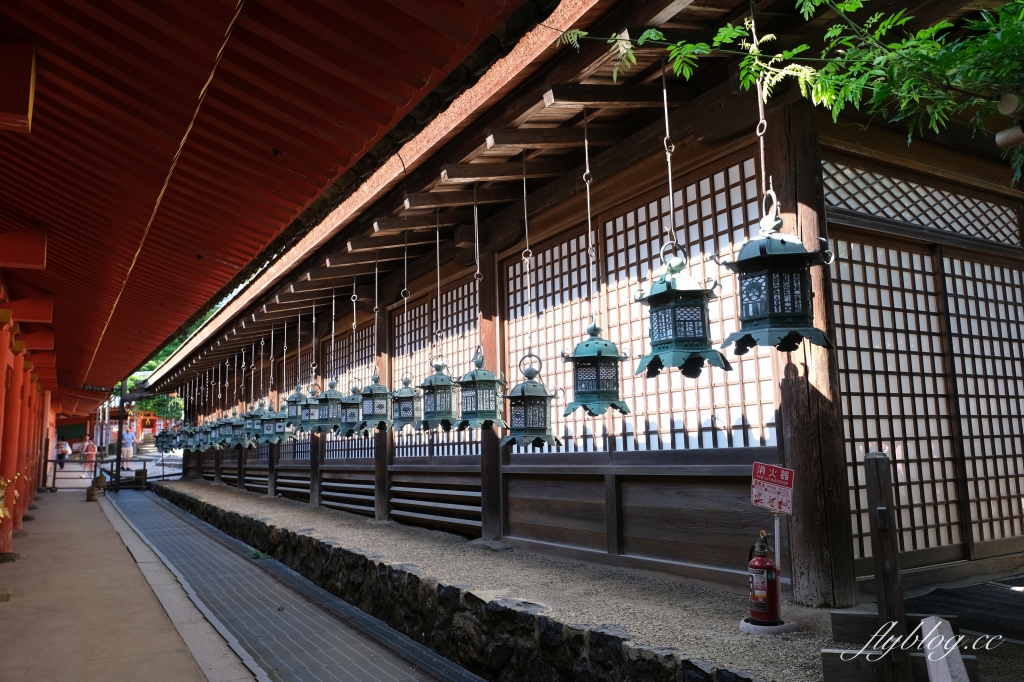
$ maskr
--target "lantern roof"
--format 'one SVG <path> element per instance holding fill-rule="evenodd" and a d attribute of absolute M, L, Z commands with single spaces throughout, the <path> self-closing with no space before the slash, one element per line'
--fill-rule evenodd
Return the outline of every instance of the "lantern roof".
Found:
<path fill-rule="evenodd" d="M 503 386 L 507 385 L 504 378 L 495 376 L 491 371 L 484 368 L 485 360 L 482 354 L 478 351 L 474 356 L 472 360 L 475 368 L 467 373 L 458 383 L 461 384 L 467 384 L 479 381 L 488 381 L 495 382 Z"/>
<path fill-rule="evenodd" d="M 447 365 L 440 359 L 431 365 L 436 373 L 427 377 L 419 388 L 433 388 L 445 386 L 449 387 L 454 385 L 451 376 L 445 372 Z"/>
<path fill-rule="evenodd" d="M 687 260 L 681 257 L 674 256 L 664 261 L 659 275 L 652 283 L 649 291 L 640 290 L 635 298 L 637 302 L 645 303 L 650 298 L 671 292 L 683 292 L 701 294 L 710 300 L 718 297 L 715 287 L 705 288 L 686 270 Z"/>
<path fill-rule="evenodd" d="M 747 241 L 741 248 L 735 262 L 721 262 L 722 266 L 734 272 L 739 272 L 758 268 L 756 261 L 767 258 L 790 258 L 806 265 L 826 264 L 828 256 L 827 240 L 819 238 L 820 248 L 810 253 L 798 236 L 774 232 L 760 238 Z"/>
<path fill-rule="evenodd" d="M 328 389 L 320 395 L 320 401 L 322 402 L 334 400 L 339 401 L 343 400 L 345 396 L 341 391 L 337 390 L 337 380 L 331 380 L 328 384 Z"/>
<path fill-rule="evenodd" d="M 573 361 L 582 358 L 597 357 L 610 358 L 618 360 L 625 360 L 627 356 L 621 355 L 615 343 L 600 337 L 602 329 L 596 322 L 592 322 L 587 331 L 589 337 L 576 346 L 571 356 L 563 352 L 563 358 L 567 361 Z"/>
<path fill-rule="evenodd" d="M 535 378 L 539 375 L 539 369 L 533 366 L 529 366 L 520 370 L 527 379 L 512 388 L 507 395 L 508 398 L 519 397 L 544 397 L 551 398 L 555 397 L 555 393 L 548 393 L 547 387 Z"/>
<path fill-rule="evenodd" d="M 411 386 L 412 381 L 411 376 L 407 375 L 402 378 L 403 387 L 395 391 L 393 395 L 394 399 L 407 398 L 413 398 L 418 397 L 417 390 Z"/>
<path fill-rule="evenodd" d="M 371 379 L 372 383 L 366 386 L 362 390 L 362 395 L 384 395 L 392 393 L 388 388 L 380 383 L 380 378 L 379 373 L 375 372 Z"/>
<path fill-rule="evenodd" d="M 297 382 L 294 392 L 286 398 L 286 402 L 291 403 L 302 403 L 305 401 L 306 397 L 302 391 L 301 387 Z"/>

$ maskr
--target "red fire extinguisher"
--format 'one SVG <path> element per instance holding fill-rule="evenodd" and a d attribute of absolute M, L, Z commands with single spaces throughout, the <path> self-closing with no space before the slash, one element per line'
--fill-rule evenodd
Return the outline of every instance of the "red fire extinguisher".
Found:
<path fill-rule="evenodd" d="M 750 605 L 750 621 L 756 625 L 780 625 L 780 591 L 781 577 L 780 572 L 774 561 L 768 555 L 769 551 L 775 552 L 768 544 L 766 531 L 762 530 L 756 543 L 751 547 L 748 568 L 750 587 L 749 597 Z"/>

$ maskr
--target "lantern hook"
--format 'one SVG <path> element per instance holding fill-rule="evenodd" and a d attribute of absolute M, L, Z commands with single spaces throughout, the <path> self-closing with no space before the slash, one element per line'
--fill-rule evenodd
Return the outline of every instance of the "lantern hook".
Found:
<path fill-rule="evenodd" d="M 520 360 L 517 366 L 521 373 L 531 379 L 539 375 L 543 367 L 542 358 L 531 352 L 523 356 Z M 523 362 L 529 359 L 536 360 L 536 363 L 531 362 L 524 370 Z"/>
<path fill-rule="evenodd" d="M 779 202 L 776 194 L 772 188 L 768 188 L 765 192 L 762 198 L 762 212 L 763 216 L 760 221 L 760 234 L 766 237 L 779 231 L 784 224 L 778 214 L 779 206 Z M 772 203 L 769 209 L 769 199 Z"/>
<path fill-rule="evenodd" d="M 688 258 L 685 249 L 681 247 L 678 243 L 673 240 L 670 240 L 663 245 L 659 254 L 660 259 L 663 266 L 667 265 L 666 250 L 670 247 L 677 253 L 681 254 L 682 263 L 681 267 L 686 267 L 688 264 Z"/>

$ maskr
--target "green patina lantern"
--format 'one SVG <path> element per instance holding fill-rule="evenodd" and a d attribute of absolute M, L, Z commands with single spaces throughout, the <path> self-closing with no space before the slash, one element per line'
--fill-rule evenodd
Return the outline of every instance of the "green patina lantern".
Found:
<path fill-rule="evenodd" d="M 219 446 L 229 442 L 231 435 L 231 425 L 229 420 L 219 415 L 218 418 L 210 423 L 211 430 L 210 434 L 209 443 L 212 446 Z"/>
<path fill-rule="evenodd" d="M 237 410 L 233 410 L 232 417 L 227 421 L 230 425 L 230 438 L 227 442 L 227 447 L 232 448 L 239 446 L 246 446 L 245 427 L 245 419 L 237 414 Z"/>
<path fill-rule="evenodd" d="M 219 445 L 213 442 L 212 438 L 213 428 L 211 424 L 205 421 L 199 428 L 196 437 L 196 447 L 201 450 L 212 449 L 219 449 Z"/>
<path fill-rule="evenodd" d="M 299 420 L 298 430 L 305 433 L 311 433 L 317 430 L 319 423 L 319 396 L 320 390 L 318 385 L 314 384 L 310 387 L 310 394 L 299 406 Z"/>
<path fill-rule="evenodd" d="M 460 389 L 461 401 L 461 421 L 457 424 L 460 431 L 469 428 L 491 428 L 492 424 L 501 428 L 508 428 L 503 419 L 503 400 L 502 389 L 507 385 L 503 377 L 497 377 L 484 367 L 485 362 L 481 347 L 477 346 L 472 362 L 476 367 L 457 382 Z"/>
<path fill-rule="evenodd" d="M 810 266 L 831 264 L 833 257 L 825 239 L 819 239 L 820 249 L 809 253 L 798 237 L 779 233 L 783 223 L 778 215 L 778 201 L 774 192 L 769 189 L 764 198 L 764 216 L 760 222 L 761 238 L 748 241 L 742 246 L 735 262 L 720 263 L 738 276 L 741 329 L 729 335 L 722 344 L 723 348 L 735 344 L 736 355 L 743 355 L 755 346 L 772 346 L 782 352 L 793 352 L 805 338 L 812 343 L 828 349 L 833 347 L 824 333 L 813 326 L 813 296 L 810 273 Z M 766 205 L 770 198 L 772 202 L 770 211 Z"/>
<path fill-rule="evenodd" d="M 713 348 L 711 339 L 708 307 L 710 301 L 718 296 L 716 292 L 717 282 L 710 288 L 704 288 L 688 274 L 684 273 L 687 263 L 685 256 L 674 256 L 666 260 L 664 251 L 677 245 L 668 241 L 661 250 L 662 269 L 660 275 L 651 285 L 649 291 L 637 290 L 634 300 L 650 307 L 649 324 L 650 354 L 641 357 L 635 375 L 645 371 L 649 379 L 657 375 L 665 368 L 678 367 L 687 378 L 698 378 L 702 372 L 705 361 L 712 365 L 728 371 L 733 367 L 721 352 Z"/>
<path fill-rule="evenodd" d="M 361 411 L 361 401 L 362 395 L 356 379 L 351 379 L 349 386 L 350 394 L 344 397 L 342 403 L 342 418 L 337 431 L 338 435 L 345 437 L 356 435 L 365 435 L 366 431 L 362 428 Z"/>
<path fill-rule="evenodd" d="M 328 383 L 328 389 L 319 396 L 317 427 L 319 431 L 327 433 L 337 431 L 341 425 L 344 396 L 337 388 L 337 381 L 333 380 Z"/>
<path fill-rule="evenodd" d="M 305 405 L 306 401 L 306 396 L 302 391 L 300 385 L 296 384 L 294 392 L 286 398 L 286 406 L 285 408 L 288 421 L 287 423 L 297 430 L 301 430 L 302 416 L 302 409 Z"/>
<path fill-rule="evenodd" d="M 362 390 L 361 413 L 362 422 L 360 426 L 361 430 L 376 430 L 383 433 L 391 428 L 392 396 L 391 391 L 379 382 L 380 378 L 378 369 L 375 365 L 371 379 L 372 383 Z"/>
<path fill-rule="evenodd" d="M 412 377 L 407 371 L 402 377 L 403 387 L 394 392 L 392 397 L 393 415 L 393 427 L 400 432 L 405 426 L 421 427 L 423 418 L 423 401 L 422 394 L 418 388 L 412 386 Z"/>
<path fill-rule="evenodd" d="M 506 397 L 510 405 L 510 416 L 509 435 L 502 440 L 500 445 L 517 444 L 524 447 L 528 444 L 536 448 L 544 445 L 561 446 L 561 441 L 552 434 L 551 412 L 552 402 L 557 396 L 556 392 L 549 394 L 545 385 L 537 379 L 542 368 L 542 363 L 539 357 L 531 353 L 523 357 L 518 364 L 519 370 L 527 379 L 511 389 Z M 536 360 L 536 365 L 530 364 L 524 368 L 522 363 L 528 359 Z"/>
<path fill-rule="evenodd" d="M 566 407 L 563 416 L 567 416 L 582 406 L 588 416 L 594 417 L 604 414 L 610 406 L 623 414 L 630 414 L 629 408 L 619 397 L 619 365 L 629 357 L 621 354 L 613 342 L 600 338 L 601 327 L 593 320 L 587 331 L 590 337 L 577 345 L 571 355 L 566 351 L 562 352 L 563 361 L 573 363 L 574 391 L 575 400 Z"/>
<path fill-rule="evenodd" d="M 155 441 L 158 452 L 163 453 L 168 453 L 171 449 L 171 444 L 172 436 L 171 432 L 166 429 L 159 431 L 155 438 Z"/>
<path fill-rule="evenodd" d="M 423 392 L 423 429 L 433 429 L 440 426 L 444 431 L 448 431 L 459 422 L 458 408 L 458 387 L 446 371 L 447 367 L 442 356 L 433 356 L 431 364 L 434 370 L 434 374 L 427 377 L 419 387 Z"/>
<path fill-rule="evenodd" d="M 274 420 L 276 413 L 272 410 L 267 408 L 266 400 L 261 400 L 259 404 L 258 415 L 255 419 L 255 426 L 258 433 L 257 442 L 273 442 L 275 433 Z"/>
<path fill-rule="evenodd" d="M 187 423 L 183 430 L 184 432 L 184 443 L 183 448 L 185 451 L 192 452 L 197 450 L 197 433 L 196 429 Z"/>
<path fill-rule="evenodd" d="M 286 404 L 285 408 L 275 413 L 274 421 L 275 437 L 274 442 L 281 442 L 287 440 L 296 440 L 296 427 L 289 419 Z"/>
<path fill-rule="evenodd" d="M 251 447 L 255 442 L 261 432 L 259 423 L 259 419 L 261 415 L 262 409 L 258 409 L 256 403 L 251 403 L 248 410 L 242 416 L 244 420 L 244 425 L 245 437 L 248 444 L 247 447 Z"/>

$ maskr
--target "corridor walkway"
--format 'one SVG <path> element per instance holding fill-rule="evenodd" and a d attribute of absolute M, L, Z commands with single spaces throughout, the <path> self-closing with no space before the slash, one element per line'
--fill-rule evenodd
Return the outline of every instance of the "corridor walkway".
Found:
<path fill-rule="evenodd" d="M 16 562 L 0 564 L 0 591 L 11 590 L 10 600 L 0 604 L 0 661 L 0 680 L 44 682 L 102 682 L 142 680 L 149 682 L 206 682 L 207 678 L 101 506 L 86 502 L 84 490 L 41 494 L 21 535 L 15 538 L 14 549 L 22 557 Z"/>
<path fill-rule="evenodd" d="M 122 492 L 109 497 L 131 525 L 175 573 L 182 585 L 204 605 L 199 607 L 260 680 L 428 682 L 434 680 L 480 680 L 417 643 L 317 587 L 272 559 L 254 557 L 252 550 L 147 492 Z"/>

